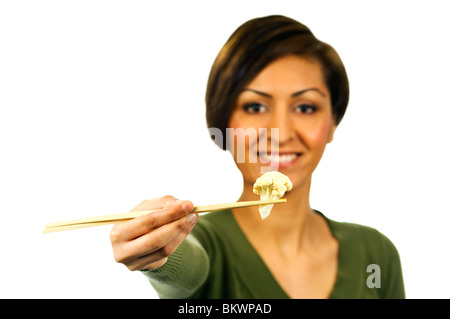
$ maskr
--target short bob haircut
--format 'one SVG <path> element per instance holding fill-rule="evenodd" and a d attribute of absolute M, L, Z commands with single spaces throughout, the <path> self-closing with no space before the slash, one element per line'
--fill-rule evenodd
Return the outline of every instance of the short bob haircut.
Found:
<path fill-rule="evenodd" d="M 336 126 L 340 123 L 346 110 L 349 99 L 349 84 L 345 68 L 336 51 L 329 45 L 317 39 L 308 27 L 288 17 L 277 15 L 273 15 L 249 20 L 238 28 L 231 36 L 220 51 L 213 64 L 208 80 L 206 94 L 206 117 L 208 128 L 218 128 L 225 139 L 230 117 L 236 103 L 239 94 L 268 64 L 281 57 L 292 54 L 307 58 L 315 59 L 321 63 L 326 84 L 331 94 L 332 110 Z M 214 142 L 225 150 L 228 146 L 224 141 L 219 141 L 215 135 Z"/>

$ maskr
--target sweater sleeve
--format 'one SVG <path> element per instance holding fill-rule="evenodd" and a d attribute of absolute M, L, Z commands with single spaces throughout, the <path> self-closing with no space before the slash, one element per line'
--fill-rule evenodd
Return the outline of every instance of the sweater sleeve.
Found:
<path fill-rule="evenodd" d="M 384 290 L 385 294 L 382 298 L 391 299 L 405 299 L 405 290 L 402 271 L 401 262 L 399 254 L 396 248 L 392 242 L 385 236 L 384 244 L 385 258 L 389 261 L 388 265 L 388 269 L 389 269 L 385 283 L 387 287 Z"/>
<path fill-rule="evenodd" d="M 367 290 L 371 290 L 373 292 L 377 292 L 377 297 L 384 299 L 405 299 L 405 293 L 400 256 L 394 244 L 387 236 L 375 229 L 364 226 L 359 226 L 359 230 L 364 230 L 361 241 L 365 243 L 364 247 L 366 258 L 364 261 L 366 265 L 376 264 L 378 267 L 380 285 L 374 288 L 369 286 L 366 281 Z M 370 272 L 367 269 L 365 276 L 367 280 Z"/>
<path fill-rule="evenodd" d="M 170 257 L 169 255 L 167 262 L 162 266 L 153 270 L 143 270 L 141 271 L 147 278 L 161 299 L 172 299 L 187 298 L 194 294 L 202 285 L 208 276 L 210 267 L 208 255 L 197 239 L 193 235 L 189 235 Z"/>

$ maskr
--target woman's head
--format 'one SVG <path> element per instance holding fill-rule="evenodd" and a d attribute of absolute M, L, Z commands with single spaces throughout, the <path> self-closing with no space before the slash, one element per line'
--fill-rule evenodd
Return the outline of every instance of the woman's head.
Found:
<path fill-rule="evenodd" d="M 332 110 L 335 125 L 339 124 L 343 117 L 349 100 L 349 84 L 344 66 L 335 50 L 329 45 L 317 39 L 309 29 L 309 28 L 295 20 L 282 16 L 269 16 L 250 20 L 239 27 L 231 36 L 219 53 L 212 67 L 208 82 L 206 96 L 206 115 L 208 127 L 219 129 L 226 138 L 226 132 L 232 113 L 236 106 L 237 98 L 244 88 L 267 66 L 276 60 L 289 55 L 295 55 L 310 60 L 315 60 L 320 64 L 325 83 L 330 93 Z M 227 145 L 226 141 L 220 140 L 215 136 L 215 143 L 226 149 Z"/>

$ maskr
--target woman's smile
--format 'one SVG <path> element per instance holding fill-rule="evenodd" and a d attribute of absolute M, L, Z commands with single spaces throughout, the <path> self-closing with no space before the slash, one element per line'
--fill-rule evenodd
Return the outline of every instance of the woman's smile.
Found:
<path fill-rule="evenodd" d="M 266 163 L 271 166 L 277 166 L 281 169 L 283 168 L 287 168 L 294 165 L 299 157 L 303 154 L 299 152 L 270 153 L 266 152 L 258 152 L 258 156 L 260 160 L 261 163 Z"/>

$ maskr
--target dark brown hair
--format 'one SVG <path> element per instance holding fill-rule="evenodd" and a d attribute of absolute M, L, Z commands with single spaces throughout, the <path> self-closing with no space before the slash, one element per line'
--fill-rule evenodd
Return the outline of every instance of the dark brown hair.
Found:
<path fill-rule="evenodd" d="M 336 125 L 342 120 L 349 100 L 349 85 L 345 68 L 336 51 L 329 45 L 317 39 L 308 27 L 288 17 L 277 15 L 251 19 L 239 27 L 231 36 L 220 51 L 213 64 L 208 81 L 206 95 L 206 117 L 208 127 L 218 128 L 225 138 L 230 117 L 238 96 L 242 89 L 265 67 L 278 58 L 291 54 L 295 54 L 303 57 L 316 59 L 321 63 L 327 86 L 331 94 L 332 109 Z M 214 139 L 216 144 L 226 149 L 226 143 L 217 140 L 217 135 Z"/>

